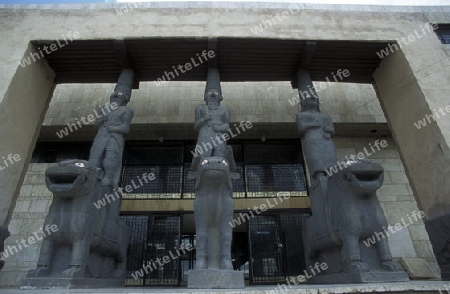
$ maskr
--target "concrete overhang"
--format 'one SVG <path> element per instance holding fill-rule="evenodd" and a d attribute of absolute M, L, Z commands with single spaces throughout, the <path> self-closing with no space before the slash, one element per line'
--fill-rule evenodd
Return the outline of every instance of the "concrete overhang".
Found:
<path fill-rule="evenodd" d="M 353 83 L 373 83 L 372 74 L 382 59 L 376 54 L 387 46 L 386 42 L 363 41 L 295 40 L 252 38 L 216 38 L 216 48 L 213 59 L 203 53 L 211 49 L 211 39 L 205 38 L 141 38 L 143 39 L 107 40 L 80 40 L 68 41 L 70 45 L 61 47 L 56 41 L 33 41 L 37 50 L 43 52 L 50 66 L 56 74 L 56 83 L 115 83 L 122 68 L 131 68 L 135 70 L 137 81 L 153 81 L 163 77 L 167 73 L 172 72 L 175 77 L 170 79 L 176 81 L 205 81 L 208 61 L 215 63 L 219 68 L 222 82 L 263 81 L 293 81 L 296 73 L 300 67 L 308 69 L 314 81 L 338 81 Z M 337 75 L 338 70 L 346 70 L 350 71 L 350 76 L 343 79 Z M 52 52 L 48 49 L 43 51 L 44 45 L 49 46 L 54 43 L 59 49 Z M 183 65 L 184 73 L 177 66 Z M 59 40 L 59 44 L 64 45 L 64 41 Z M 187 63 L 192 67 L 189 71 Z M 310 44 L 314 44 L 312 51 Z M 168 74 L 166 79 L 172 75 Z"/>

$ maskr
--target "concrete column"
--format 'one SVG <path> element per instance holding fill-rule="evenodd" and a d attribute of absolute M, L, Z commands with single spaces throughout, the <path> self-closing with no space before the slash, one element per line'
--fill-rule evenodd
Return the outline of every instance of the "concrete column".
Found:
<path fill-rule="evenodd" d="M 433 53 L 432 57 L 424 50 L 418 54 L 413 55 L 399 50 L 384 58 L 374 75 L 377 94 L 401 156 L 419 208 L 425 212 L 427 228 L 433 248 L 441 268 L 443 280 L 446 270 L 442 267 L 445 262 L 440 256 L 450 234 L 450 101 L 449 97 L 450 89 L 448 82 L 450 80 L 449 57 L 444 54 Z M 417 45 L 408 50 L 419 50 Z M 444 235 L 435 235 L 439 231 Z M 423 125 L 418 126 L 421 120 Z"/>
<path fill-rule="evenodd" d="M 0 97 L 0 218 L 0 222 L 6 226 L 10 221 L 12 212 L 25 174 L 47 109 L 53 92 L 55 75 L 44 59 L 36 59 L 36 61 L 23 67 L 17 63 L 17 69 L 12 77 L 3 76 L 1 82 L 7 86 L 3 96 Z M 29 56 L 30 52 L 36 53 L 33 45 L 29 44 L 23 56 Z M 9 158 L 8 154 L 12 154 Z M 7 66 L 11 67 L 9 63 Z"/>

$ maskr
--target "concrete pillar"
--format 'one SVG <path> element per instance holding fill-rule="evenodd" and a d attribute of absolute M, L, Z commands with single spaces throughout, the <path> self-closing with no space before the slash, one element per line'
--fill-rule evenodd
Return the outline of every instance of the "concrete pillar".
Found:
<path fill-rule="evenodd" d="M 423 51 L 423 56 L 408 54 L 400 50 L 384 58 L 379 67 L 374 74 L 375 88 L 399 151 L 416 198 L 419 208 L 425 212 L 427 228 L 435 254 L 440 264 L 443 278 L 446 270 L 442 268 L 444 261 L 440 257 L 445 244 L 449 240 L 450 230 L 450 109 L 449 89 L 450 72 L 448 68 L 450 62 L 448 56 L 433 53 L 433 57 Z M 441 232 L 448 237 L 438 236 L 434 232 Z M 412 50 L 418 49 L 411 46 Z M 421 120 L 423 125 L 418 125 Z"/>
<path fill-rule="evenodd" d="M 0 99 L 0 218 L 0 222 L 6 226 L 10 221 L 12 212 L 25 174 L 49 104 L 54 87 L 54 81 L 55 75 L 43 58 L 32 62 L 32 63 L 23 67 L 17 64 L 17 69 L 12 77 L 4 77 L 1 81 L 4 85 L 8 85 L 4 94 Z M 29 56 L 30 52 L 36 52 L 33 45 L 29 44 L 23 56 Z M 9 154 L 13 155 L 8 159 Z"/>

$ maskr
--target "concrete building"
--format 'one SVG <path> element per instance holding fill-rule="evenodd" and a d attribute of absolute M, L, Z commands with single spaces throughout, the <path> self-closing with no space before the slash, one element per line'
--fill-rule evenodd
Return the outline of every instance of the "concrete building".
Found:
<path fill-rule="evenodd" d="M 364 151 L 367 158 L 381 163 L 385 169 L 385 184 L 377 194 L 390 225 L 400 223 L 403 228 L 388 236 L 394 258 L 419 258 L 422 270 L 430 269 L 438 277 L 440 272 L 423 220 L 409 222 L 408 217 L 415 211 L 424 211 L 426 221 L 450 214 L 449 182 L 450 166 L 450 109 L 448 97 L 450 75 L 449 40 L 450 7 L 401 7 L 221 2 L 156 3 L 75 5 L 0 5 L 0 152 L 1 221 L 11 232 L 5 248 L 32 236 L 42 227 L 52 196 L 45 186 L 44 171 L 51 163 L 68 158 L 86 158 L 95 133 L 92 123 L 80 123 L 82 117 L 93 115 L 98 107 L 107 102 L 122 66 L 132 66 L 136 71 L 140 88 L 134 90 L 129 105 L 135 112 L 125 151 L 122 185 L 130 184 L 132 180 L 146 172 L 155 174 L 155 180 L 127 194 L 122 202 L 122 213 L 132 232 L 130 244 L 128 285 L 183 285 L 186 271 L 194 265 L 195 253 L 190 251 L 168 265 L 136 279 L 131 276 L 147 262 L 179 245 L 195 242 L 192 208 L 193 186 L 186 178 L 196 137 L 193 127 L 195 106 L 203 102 L 206 63 L 200 64 L 199 56 L 213 38 L 217 39 L 216 61 L 222 73 L 223 104 L 230 108 L 232 126 L 246 120 L 254 125 L 231 140 L 243 180 L 234 186 L 236 218 L 242 222 L 235 227 L 233 254 L 235 267 L 245 271 L 250 284 L 275 283 L 302 272 L 301 223 L 310 214 L 306 172 L 294 115 L 299 111 L 298 92 L 291 84 L 293 74 L 306 62 L 321 100 L 321 111 L 332 115 L 337 133 L 335 140 L 339 160 Z M 40 245 L 39 241 L 8 257 L 0 276 L 0 286 L 17 286 L 28 270 L 36 266 Z M 375 140 L 387 140 L 387 147 L 371 152 Z M 176 74 L 175 67 L 192 62 L 192 70 Z M 270 203 L 274 206 L 262 213 L 256 213 L 253 208 Z M 55 44 L 50 53 L 44 52 L 43 45 Z M 337 77 L 339 71 L 348 70 L 349 76 Z M 273 203 L 284 194 L 288 200 Z M 437 24 L 437 30 L 429 30 L 430 24 Z M 171 81 L 160 82 L 164 76 Z"/>

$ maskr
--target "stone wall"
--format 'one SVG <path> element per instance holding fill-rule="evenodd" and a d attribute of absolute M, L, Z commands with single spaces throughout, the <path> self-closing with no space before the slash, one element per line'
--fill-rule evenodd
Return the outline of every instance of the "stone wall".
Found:
<path fill-rule="evenodd" d="M 12 215 L 12 219 L 8 227 L 11 235 L 5 242 L 5 250 L 14 245 L 18 248 L 16 241 L 21 242 L 22 239 L 28 240 L 29 237 L 33 237 L 35 232 L 39 233 L 42 228 L 52 200 L 52 193 L 46 188 L 44 174 L 45 170 L 50 164 L 42 163 L 44 164 L 30 164 L 26 173 L 22 187 Z M 38 259 L 38 254 L 42 240 L 38 240 L 35 244 L 29 245 L 18 252 L 11 255 L 5 259 L 5 265 L 0 274 L 0 286 L 15 286 L 19 285 L 21 280 L 25 277 L 27 270 L 35 267 Z"/>
<path fill-rule="evenodd" d="M 293 105 L 288 101 L 298 95 L 298 91 L 292 88 L 289 82 L 242 82 L 240 83 L 222 83 L 222 90 L 224 97 L 222 104 L 228 106 L 231 111 L 231 121 L 237 121 L 248 120 L 255 123 L 295 122 L 295 115 L 299 108 L 298 102 Z M 195 107 L 203 102 L 205 82 L 181 82 L 171 81 L 159 86 L 152 82 L 140 82 L 140 89 L 133 90 L 131 102 L 127 105 L 135 110 L 134 124 L 183 123 L 193 123 Z M 322 111 L 332 116 L 334 122 L 358 123 L 365 122 L 373 123 L 386 121 L 375 92 L 372 85 L 368 84 L 340 83 L 327 83 L 327 87 L 318 93 L 321 100 Z M 109 97 L 114 88 L 114 84 L 62 84 L 57 86 L 45 118 L 44 126 L 64 125 L 75 122 L 82 117 L 93 113 L 101 105 L 109 101 Z"/>

